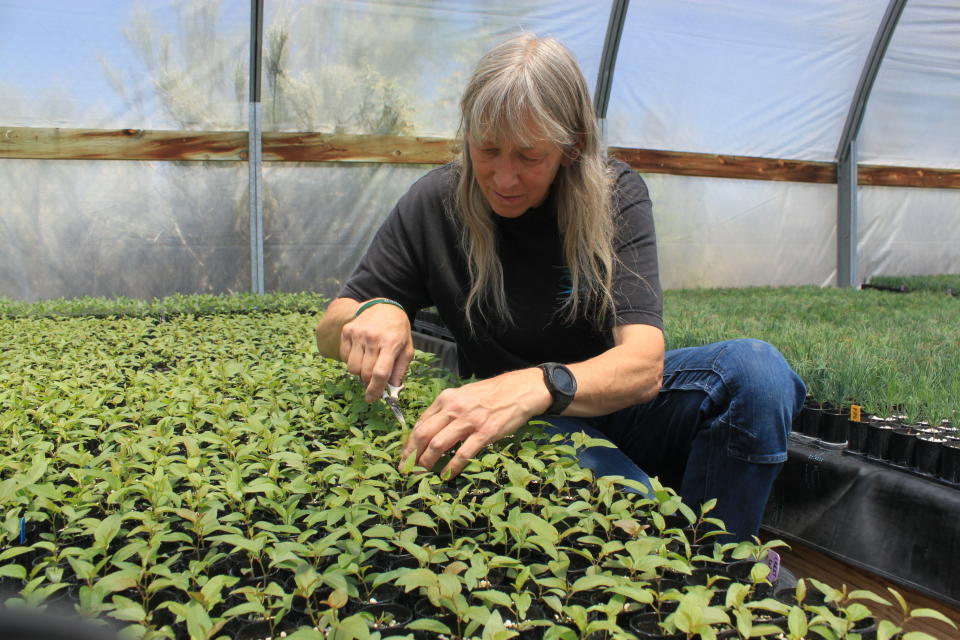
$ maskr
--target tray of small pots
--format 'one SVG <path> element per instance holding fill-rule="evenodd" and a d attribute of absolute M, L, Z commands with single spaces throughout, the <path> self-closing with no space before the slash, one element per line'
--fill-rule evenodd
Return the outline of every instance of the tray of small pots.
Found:
<path fill-rule="evenodd" d="M 960 433 L 947 419 L 935 425 L 923 421 L 911 422 L 904 414 L 894 414 L 886 417 L 857 415 L 859 411 L 818 403 L 808 399 L 802 411 L 794 422 L 793 430 L 800 438 L 812 440 L 823 447 L 843 450 L 844 454 L 854 456 L 955 487 L 960 487 Z"/>

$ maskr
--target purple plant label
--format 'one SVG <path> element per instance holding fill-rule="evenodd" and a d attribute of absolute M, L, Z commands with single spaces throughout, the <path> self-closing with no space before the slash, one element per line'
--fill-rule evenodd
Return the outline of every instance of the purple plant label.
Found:
<path fill-rule="evenodd" d="M 766 563 L 770 569 L 770 573 L 768 575 L 768 579 L 771 583 L 775 583 L 779 576 L 780 566 L 780 557 L 778 553 L 772 549 L 768 551 Z"/>

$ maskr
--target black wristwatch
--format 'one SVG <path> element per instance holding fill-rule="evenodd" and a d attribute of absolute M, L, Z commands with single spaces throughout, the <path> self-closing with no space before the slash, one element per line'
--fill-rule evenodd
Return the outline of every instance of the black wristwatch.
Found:
<path fill-rule="evenodd" d="M 577 389 L 577 383 L 575 377 L 568 367 L 562 364 L 549 362 L 537 366 L 543 371 L 545 383 L 554 401 L 544 415 L 558 415 L 572 403 Z"/>

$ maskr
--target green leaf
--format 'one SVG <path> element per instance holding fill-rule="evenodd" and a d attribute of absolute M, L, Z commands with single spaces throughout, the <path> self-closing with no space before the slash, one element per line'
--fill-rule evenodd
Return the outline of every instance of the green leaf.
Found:
<path fill-rule="evenodd" d="M 201 604 L 194 600 L 185 604 L 177 603 L 171 603 L 168 607 L 170 611 L 184 619 L 187 624 L 187 629 L 191 640 L 206 640 L 214 626 L 207 613 Z"/>
<path fill-rule="evenodd" d="M 437 585 L 437 577 L 430 569 L 420 568 L 408 571 L 395 580 L 396 585 L 404 588 L 407 593 L 416 588 L 422 587 L 425 588 Z"/>
<path fill-rule="evenodd" d="M 902 628 L 887 620 L 881 620 L 878 625 L 877 634 L 877 640 L 889 640 L 902 630 Z"/>
<path fill-rule="evenodd" d="M 122 621 L 139 622 L 144 621 L 147 616 L 146 612 L 141 604 L 122 596 L 116 595 L 111 598 L 116 608 L 108 614 L 114 618 Z"/>
<path fill-rule="evenodd" d="M 573 620 L 578 629 L 585 629 L 588 621 L 586 609 L 582 606 L 578 605 L 568 605 L 563 608 L 563 612 Z"/>
<path fill-rule="evenodd" d="M 788 616 L 788 628 L 791 635 L 795 638 L 807 638 L 808 624 L 806 614 L 800 607 L 792 606 Z"/>
<path fill-rule="evenodd" d="M 67 557 L 67 560 L 77 577 L 83 580 L 87 581 L 91 580 L 95 577 L 97 572 L 95 566 L 91 563 L 79 558 L 71 557 Z"/>
<path fill-rule="evenodd" d="M 581 637 L 576 631 L 566 626 L 558 625 L 554 625 L 547 628 L 543 636 L 543 640 L 577 640 Z"/>
<path fill-rule="evenodd" d="M 441 596 L 453 599 L 462 591 L 462 584 L 457 576 L 444 573 L 436 576 L 436 578 Z"/>
<path fill-rule="evenodd" d="M 208 610 L 218 603 L 223 601 L 222 594 L 223 589 L 234 585 L 239 579 L 238 577 L 223 575 L 217 575 L 210 578 L 201 589 L 201 593 L 203 597 L 203 603 Z"/>
<path fill-rule="evenodd" d="M 359 614 L 354 614 L 334 625 L 335 631 L 332 640 L 363 640 L 369 638 L 371 634 L 365 617 Z"/>
<path fill-rule="evenodd" d="M 405 523 L 409 526 L 416 526 L 428 528 L 435 530 L 439 527 L 437 524 L 427 513 L 420 511 L 412 512 L 407 518 Z"/>
<path fill-rule="evenodd" d="M 246 602 L 230 608 L 224 612 L 223 617 L 226 618 L 230 618 L 242 616 L 250 614 L 265 614 L 266 610 L 262 604 L 258 602 Z"/>
<path fill-rule="evenodd" d="M 211 536 L 209 539 L 213 541 L 220 541 L 258 556 L 265 545 L 265 538 L 261 538 L 251 539 L 241 535 L 235 534 L 223 534 L 225 535 Z"/>
<path fill-rule="evenodd" d="M 513 606 L 513 602 L 508 594 L 502 591 L 496 590 L 478 590 L 471 593 L 472 597 L 478 598 L 487 605 L 494 604 L 509 608 Z"/>
<path fill-rule="evenodd" d="M 909 614 L 909 607 L 902 595 L 896 590 L 890 587 L 887 587 L 887 590 L 893 595 L 905 616 Z"/>
<path fill-rule="evenodd" d="M 869 590 L 853 590 L 849 595 L 850 600 L 851 599 L 867 600 L 885 606 L 892 606 L 892 604 L 887 600 Z"/>
<path fill-rule="evenodd" d="M 606 574 L 595 574 L 593 575 L 586 575 L 579 578 L 575 581 L 571 588 L 571 593 L 593 590 L 603 587 L 612 587 L 617 585 L 617 581 L 613 576 Z"/>
<path fill-rule="evenodd" d="M 119 513 L 109 516 L 101 521 L 94 531 L 94 541 L 98 547 L 106 548 L 118 533 L 122 523 L 122 517 Z"/>
<path fill-rule="evenodd" d="M 137 584 L 138 571 L 135 569 L 124 569 L 105 576 L 96 582 L 95 588 L 103 592 L 114 592 L 134 588 Z"/>
<path fill-rule="evenodd" d="M 32 547 L 22 546 L 18 546 L 5 549 L 0 555 L 0 562 L 2 562 L 22 554 L 27 553 L 33 550 Z"/>
<path fill-rule="evenodd" d="M 506 628 L 499 611 L 494 610 L 487 619 L 482 632 L 481 640 L 506 640 L 520 634 L 516 631 Z"/>
<path fill-rule="evenodd" d="M 449 635 L 453 633 L 449 627 L 438 620 L 423 618 L 413 621 L 405 626 L 411 630 L 415 630 L 426 631 L 441 634 Z"/>
<path fill-rule="evenodd" d="M 0 577 L 17 578 L 15 579 L 26 580 L 26 570 L 24 566 L 17 564 L 9 564 L 7 565 L 0 566 Z"/>
<path fill-rule="evenodd" d="M 910 616 L 916 618 L 916 617 L 929 618 L 943 622 L 956 629 L 957 628 L 954 622 L 942 613 L 933 609 L 927 608 L 918 608 L 910 611 Z"/>

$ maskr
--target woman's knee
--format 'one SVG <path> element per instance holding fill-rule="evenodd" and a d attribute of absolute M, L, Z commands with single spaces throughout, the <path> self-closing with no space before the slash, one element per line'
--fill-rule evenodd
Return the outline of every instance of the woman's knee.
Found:
<path fill-rule="evenodd" d="M 804 383 L 792 368 L 778 349 L 770 343 L 757 339 L 736 339 L 729 341 L 729 345 L 724 354 L 724 371 L 726 376 L 734 376 L 736 380 L 728 381 L 751 392 L 781 399 L 792 413 L 798 412 L 802 406 L 806 391 Z"/>
<path fill-rule="evenodd" d="M 748 461 L 769 463 L 782 461 L 786 454 L 786 442 L 794 417 L 801 410 L 806 391 L 805 385 L 776 347 L 764 341 L 755 339 L 732 340 L 725 351 L 723 369 L 729 389 L 733 391 L 731 423 L 733 432 L 729 442 L 731 454 Z"/>

